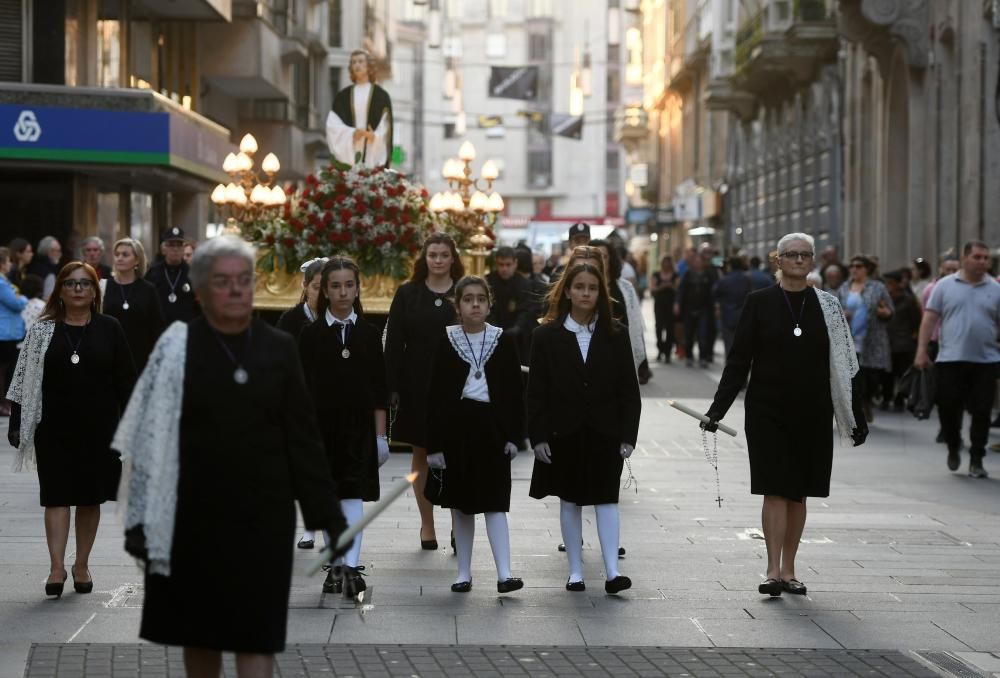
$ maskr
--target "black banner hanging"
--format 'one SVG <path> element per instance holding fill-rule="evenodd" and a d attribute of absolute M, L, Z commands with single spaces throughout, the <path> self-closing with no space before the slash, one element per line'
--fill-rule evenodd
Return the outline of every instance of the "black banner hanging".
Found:
<path fill-rule="evenodd" d="M 506 98 L 524 100 L 534 100 L 537 96 L 539 72 L 538 67 L 534 66 L 524 67 L 491 67 L 489 87 L 489 96 L 496 98 Z"/>
<path fill-rule="evenodd" d="M 583 125 L 583 116 L 574 116 L 566 114 L 554 113 L 550 116 L 551 130 L 551 134 L 577 140 L 582 139 Z"/>

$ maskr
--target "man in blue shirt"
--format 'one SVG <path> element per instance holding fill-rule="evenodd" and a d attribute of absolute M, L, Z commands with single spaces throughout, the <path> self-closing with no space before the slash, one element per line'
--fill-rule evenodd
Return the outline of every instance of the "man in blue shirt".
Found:
<path fill-rule="evenodd" d="M 961 424 L 963 408 L 971 413 L 969 475 L 978 478 L 988 477 L 982 463 L 988 436 L 997 368 L 1000 363 L 1000 346 L 997 339 L 1000 328 L 1000 284 L 986 273 L 990 262 L 989 246 L 980 241 L 969 241 L 963 247 L 960 271 L 938 280 L 927 303 L 920 328 L 917 353 L 913 364 L 921 370 L 929 366 L 928 344 L 939 318 L 941 323 L 939 349 L 935 365 L 937 381 L 937 402 L 944 436 L 948 449 L 947 463 L 950 470 L 955 471 L 960 466 Z"/>

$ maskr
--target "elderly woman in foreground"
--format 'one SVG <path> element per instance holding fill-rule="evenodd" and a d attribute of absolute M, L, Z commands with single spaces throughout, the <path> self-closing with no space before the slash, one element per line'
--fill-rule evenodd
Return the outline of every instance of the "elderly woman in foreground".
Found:
<path fill-rule="evenodd" d="M 235 651 L 238 676 L 272 676 L 273 654 L 284 650 L 296 520 L 294 501 L 298 499 L 306 526 L 339 535 L 345 527 L 292 336 L 252 319 L 254 252 L 242 239 L 222 235 L 197 248 L 191 267 L 191 279 L 204 313 L 189 324 L 174 322 L 159 339 L 135 390 L 113 444 L 127 462 L 122 486 L 127 487 L 126 550 L 146 562 L 145 599 L 139 636 L 153 642 L 183 646 L 187 676 L 220 676 L 221 651 Z M 220 534 L 236 548 L 219 549 Z M 204 595 L 210 595 L 214 604 L 205 606 Z"/>
<path fill-rule="evenodd" d="M 783 592 L 806 594 L 806 586 L 796 579 L 795 557 L 806 519 L 806 497 L 828 497 L 833 455 L 833 419 L 842 438 L 860 446 L 869 432 L 858 399 L 858 364 L 851 333 L 837 297 L 807 285 L 807 275 L 813 268 L 814 238 L 799 232 L 783 236 L 776 245 L 781 283 L 748 295 L 713 404 L 705 415 L 711 422 L 702 427 L 714 432 L 749 376 L 750 380 L 745 397 L 745 425 L 751 472 L 751 493 L 763 495 L 762 524 L 767 553 L 767 578 L 758 586 L 759 593 L 777 596 Z"/>

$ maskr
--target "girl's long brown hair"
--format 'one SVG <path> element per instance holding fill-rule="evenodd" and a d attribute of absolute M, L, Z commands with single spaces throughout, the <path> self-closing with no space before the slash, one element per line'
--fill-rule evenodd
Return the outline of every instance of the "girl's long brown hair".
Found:
<path fill-rule="evenodd" d="M 607 286 L 606 278 L 602 269 L 590 263 L 577 263 L 567 270 L 553 287 L 548 296 L 548 310 L 542 322 L 562 321 L 570 313 L 571 303 L 565 292 L 571 287 L 574 279 L 582 273 L 590 273 L 598 279 L 599 287 L 599 294 L 596 311 L 597 315 L 597 328 L 604 332 L 611 332 L 613 328 L 610 297 Z"/>
<path fill-rule="evenodd" d="M 92 314 L 101 313 L 102 305 L 102 296 L 99 284 L 99 278 L 94 268 L 85 262 L 74 261 L 65 265 L 59 272 L 56 279 L 54 288 L 38 320 L 49 320 L 62 321 L 65 317 L 65 307 L 61 299 L 62 283 L 75 271 L 82 268 L 89 279 L 95 292 L 95 298 L 91 305 Z"/>
<path fill-rule="evenodd" d="M 324 264 L 321 273 L 321 281 L 319 294 L 317 300 L 317 315 L 325 313 L 330 307 L 330 302 L 326 292 L 329 276 L 331 272 L 342 270 L 349 270 L 353 272 L 357 289 L 357 295 L 353 303 L 354 310 L 359 318 L 363 317 L 363 309 L 361 301 L 360 270 L 352 258 L 340 255 L 334 255 Z"/>
<path fill-rule="evenodd" d="M 444 244 L 448 246 L 451 252 L 453 260 L 451 265 L 450 276 L 453 281 L 461 279 L 466 273 L 456 245 L 453 239 L 446 234 L 436 233 L 427 237 L 424 242 L 418 258 L 415 263 L 413 272 L 410 278 L 410 282 L 423 282 L 427 279 L 429 272 L 426 257 L 429 246 L 436 244 Z"/>

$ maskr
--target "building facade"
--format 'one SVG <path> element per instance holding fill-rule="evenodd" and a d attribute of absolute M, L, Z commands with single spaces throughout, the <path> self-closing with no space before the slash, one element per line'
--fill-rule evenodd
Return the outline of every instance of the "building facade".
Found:
<path fill-rule="evenodd" d="M 220 166 L 243 133 L 253 132 L 263 153 L 274 152 L 282 161 L 281 180 L 297 180 L 312 170 L 325 147 L 322 124 L 330 99 L 327 62 L 329 18 L 326 0 L 0 0 L 0 191 L 9 209 L 0 242 L 19 235 L 36 242 L 44 235 L 57 235 L 70 256 L 83 236 L 97 234 L 107 242 L 130 234 L 155 250 L 159 232 L 169 226 L 182 226 L 192 237 L 203 237 L 207 225 L 218 220 L 208 195 L 217 182 L 228 181 Z"/>

